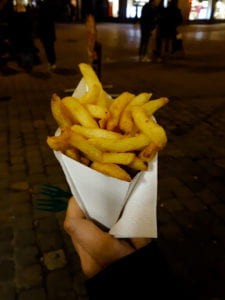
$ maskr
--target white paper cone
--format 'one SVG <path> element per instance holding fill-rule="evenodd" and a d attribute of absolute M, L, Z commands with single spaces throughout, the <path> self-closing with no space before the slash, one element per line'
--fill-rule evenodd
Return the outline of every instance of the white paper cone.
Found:
<path fill-rule="evenodd" d="M 54 151 L 55 155 L 59 162 L 64 172 L 67 181 L 73 195 L 76 199 L 81 208 L 87 217 L 95 220 L 110 229 L 109 233 L 117 237 L 157 237 L 157 218 L 156 214 L 157 196 L 157 157 L 149 164 L 148 171 L 144 172 L 139 172 L 131 182 L 124 181 L 105 175 L 90 168 L 64 155 L 60 152 Z M 86 86 L 83 78 L 72 95 L 79 98 L 86 90 Z M 59 134 L 59 129 L 55 134 Z"/>
<path fill-rule="evenodd" d="M 141 176 L 138 183 L 133 190 L 129 198 L 125 207 L 122 215 L 118 222 L 112 227 L 109 233 L 117 237 L 148 237 L 157 238 L 157 218 L 156 214 L 157 204 L 157 159 L 153 159 L 155 160 L 149 165 L 149 171 L 145 172 L 141 172 Z"/>

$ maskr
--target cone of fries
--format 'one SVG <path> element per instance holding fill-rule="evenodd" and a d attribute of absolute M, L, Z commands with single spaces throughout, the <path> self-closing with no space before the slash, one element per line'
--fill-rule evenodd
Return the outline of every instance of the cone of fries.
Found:
<path fill-rule="evenodd" d="M 150 100 L 152 93 L 142 93 L 135 95 L 126 91 L 120 94 L 117 98 L 113 99 L 105 92 L 95 72 L 90 65 L 80 62 L 79 67 L 83 77 L 75 89 L 72 96 L 60 99 L 59 95 L 53 94 L 51 101 L 51 108 L 53 116 L 59 126 L 54 136 L 48 136 L 47 141 L 48 145 L 53 149 L 54 153 L 62 168 L 71 191 L 87 218 L 106 228 L 109 233 L 117 237 L 125 238 L 132 237 L 157 237 L 157 154 L 166 145 L 167 139 L 165 131 L 156 121 L 153 115 L 155 111 L 163 106 L 168 102 L 168 98 L 162 98 Z"/>

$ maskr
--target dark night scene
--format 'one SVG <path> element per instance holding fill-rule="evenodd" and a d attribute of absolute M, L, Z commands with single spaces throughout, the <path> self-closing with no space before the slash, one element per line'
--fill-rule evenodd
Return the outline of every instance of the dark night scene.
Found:
<path fill-rule="evenodd" d="M 0 264 L 0 300 L 166 300 L 225 300 L 225 61 L 225 0 L 0 0 Z"/>

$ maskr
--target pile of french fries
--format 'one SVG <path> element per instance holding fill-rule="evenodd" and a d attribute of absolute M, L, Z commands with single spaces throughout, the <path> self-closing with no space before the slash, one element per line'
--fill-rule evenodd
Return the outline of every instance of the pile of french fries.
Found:
<path fill-rule="evenodd" d="M 53 116 L 57 123 L 60 129 L 60 135 L 56 136 L 48 136 L 47 141 L 48 145 L 53 149 L 61 152 L 67 156 L 95 170 L 112 177 L 127 181 L 131 181 L 135 173 L 139 171 L 146 171 L 148 168 L 148 164 L 161 149 L 165 146 L 167 139 L 164 129 L 154 120 L 153 113 L 168 102 L 168 98 L 161 98 L 154 100 L 150 100 L 152 93 L 141 93 L 137 95 L 128 92 L 124 92 L 113 100 L 104 90 L 95 72 L 90 65 L 80 62 L 79 67 L 88 89 L 79 99 L 74 97 L 67 97 L 60 99 L 59 95 L 53 94 L 51 101 L 51 108 Z"/>

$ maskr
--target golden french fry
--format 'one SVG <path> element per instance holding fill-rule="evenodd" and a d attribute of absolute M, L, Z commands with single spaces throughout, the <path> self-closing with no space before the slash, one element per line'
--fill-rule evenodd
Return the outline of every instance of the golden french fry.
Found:
<path fill-rule="evenodd" d="M 100 86 L 99 86 L 95 84 L 92 84 L 94 85 L 90 87 L 90 88 L 83 96 L 78 99 L 80 103 L 84 104 L 85 103 L 95 104 L 97 101 L 99 97 L 101 90 Z"/>
<path fill-rule="evenodd" d="M 134 153 L 118 153 L 108 152 L 104 152 L 103 155 L 102 162 L 105 163 L 112 163 L 124 165 L 129 165 L 132 161 L 134 159 L 135 155 Z"/>
<path fill-rule="evenodd" d="M 99 105 L 89 104 L 84 104 L 84 106 L 89 112 L 92 116 L 93 117 L 97 119 L 101 119 L 105 118 L 108 112 L 108 109 L 105 108 Z"/>
<path fill-rule="evenodd" d="M 98 85 L 102 90 L 102 85 L 97 76 L 95 72 L 91 66 L 91 65 L 83 63 L 81 63 L 78 65 L 81 72 L 87 85 L 90 90 L 93 85 Z"/>
<path fill-rule="evenodd" d="M 153 143 L 160 149 L 164 147 L 167 141 L 166 133 L 165 132 L 163 128 L 154 121 L 147 116 L 142 107 L 138 106 L 134 106 L 133 108 L 132 106 L 132 116 L 136 125 L 140 130 L 142 132 L 149 137 L 151 142 Z"/>
<path fill-rule="evenodd" d="M 158 99 L 152 100 L 144 104 L 143 107 L 144 110 L 147 115 L 150 116 L 157 110 L 169 102 L 169 99 L 165 97 L 163 97 Z"/>
<path fill-rule="evenodd" d="M 80 157 L 80 162 L 85 165 L 88 166 L 89 166 L 90 162 L 91 161 L 87 158 L 83 156 Z"/>
<path fill-rule="evenodd" d="M 84 153 L 87 158 L 93 161 L 102 161 L 102 152 L 82 136 L 76 133 L 71 130 L 69 140 L 69 144 L 74 147 L 78 149 L 83 153 Z"/>
<path fill-rule="evenodd" d="M 97 123 L 91 115 L 82 105 L 76 98 L 72 97 L 66 97 L 62 99 L 62 101 L 63 103 L 71 113 L 72 116 L 73 114 L 74 120 L 78 120 L 79 123 L 84 126 L 94 128 L 98 128 L 98 124 Z"/>
<path fill-rule="evenodd" d="M 110 107 L 114 100 L 102 89 L 100 92 L 98 99 L 96 104 L 103 107 L 108 109 Z"/>
<path fill-rule="evenodd" d="M 69 133 L 67 128 L 64 130 L 62 130 L 60 135 L 58 136 L 48 136 L 47 139 L 47 143 L 50 147 L 51 148 L 57 151 L 62 151 L 62 152 L 69 148 Z"/>
<path fill-rule="evenodd" d="M 66 149 L 64 152 L 65 155 L 77 161 L 80 161 L 80 156 L 79 151 L 75 148 L 71 149 Z"/>
<path fill-rule="evenodd" d="M 134 157 L 134 158 L 130 164 L 128 164 L 129 167 L 133 169 L 142 171 L 146 171 L 148 167 L 146 163 L 144 161 L 137 157 Z"/>
<path fill-rule="evenodd" d="M 127 137 L 120 139 L 114 140 L 116 139 L 112 139 L 98 138 L 88 139 L 89 142 L 94 145 L 101 150 L 105 151 L 116 152 L 127 152 L 141 149 L 148 145 L 150 143 L 150 139 L 147 135 L 143 134 L 140 134 L 134 137 Z"/>
<path fill-rule="evenodd" d="M 52 114 L 53 116 L 60 128 L 65 128 L 63 127 L 71 126 L 73 122 L 69 115 L 69 113 L 66 113 L 66 109 L 63 104 L 60 98 L 57 94 L 53 94 L 51 100 L 51 108 Z"/>
<path fill-rule="evenodd" d="M 107 130 L 113 130 L 117 127 L 119 122 L 120 116 L 122 112 L 128 104 L 134 97 L 134 95 L 130 93 L 126 92 L 124 92 L 115 99 L 109 109 L 109 113 L 106 118 L 107 120 L 107 124 L 106 126 Z"/>
<path fill-rule="evenodd" d="M 167 139 L 164 129 L 153 120 L 152 116 L 154 112 L 168 102 L 168 98 L 161 98 L 149 101 L 151 93 L 141 93 L 136 96 L 128 92 L 121 93 L 116 99 L 112 99 L 103 89 L 102 85 L 92 66 L 81 62 L 79 67 L 88 88 L 88 91 L 78 99 L 74 97 L 66 97 L 61 100 L 56 94 L 53 94 L 51 101 L 51 107 L 53 116 L 61 129 L 61 134 L 58 136 L 47 137 L 47 142 L 50 147 L 56 151 L 60 151 L 69 157 L 82 163 L 101 173 L 117 178 L 121 180 L 130 181 L 137 171 L 145 171 L 149 168 L 147 163 L 153 159 L 159 150 L 165 146 Z"/>
<path fill-rule="evenodd" d="M 80 134 L 86 138 L 98 138 L 115 139 L 119 139 L 124 138 L 124 136 L 118 133 L 112 131 L 108 131 L 104 129 L 98 128 L 89 128 L 79 125 L 74 125 L 71 127 L 72 131 L 73 131 L 79 134 Z"/>
<path fill-rule="evenodd" d="M 120 116 L 119 126 L 122 131 L 126 134 L 129 134 L 132 130 L 134 124 L 132 119 L 131 112 L 131 107 L 135 105 L 139 105 L 143 104 L 149 100 L 152 94 L 146 93 L 141 93 L 132 99 L 128 105 L 126 107 L 122 113 L 121 118 Z"/>
<path fill-rule="evenodd" d="M 108 111 L 105 117 L 105 118 L 99 120 L 99 127 L 102 129 L 106 129 L 107 122 L 108 118 L 109 120 L 110 112 Z"/>
<path fill-rule="evenodd" d="M 121 180 L 127 181 L 131 181 L 131 177 L 130 176 L 127 172 L 117 165 L 116 164 L 108 163 L 102 163 L 94 161 L 91 165 L 90 167 L 93 169 L 102 173 L 109 176 L 114 177 Z"/>
<path fill-rule="evenodd" d="M 102 89 L 99 94 L 99 96 L 96 103 L 98 105 L 105 108 L 109 107 L 109 102 L 111 98 L 110 97 L 106 92 Z"/>
<path fill-rule="evenodd" d="M 156 153 L 160 150 L 155 144 L 151 143 L 139 153 L 138 157 L 145 162 L 149 162 L 155 157 Z"/>

